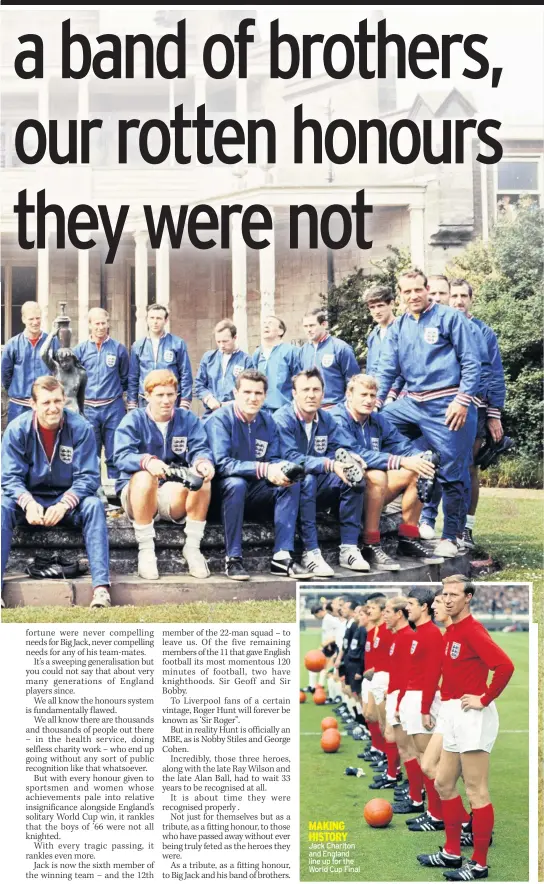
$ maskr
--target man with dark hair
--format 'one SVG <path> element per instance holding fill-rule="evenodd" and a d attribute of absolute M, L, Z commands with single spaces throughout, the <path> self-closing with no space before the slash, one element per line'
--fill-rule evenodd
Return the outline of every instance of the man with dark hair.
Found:
<path fill-rule="evenodd" d="M 207 351 L 201 359 L 195 382 L 195 394 L 203 403 L 205 410 L 204 419 L 227 402 L 234 398 L 234 383 L 236 378 L 244 369 L 252 367 L 252 361 L 248 354 L 237 348 L 237 328 L 228 318 L 218 322 L 213 330 L 217 349 Z"/>
<path fill-rule="evenodd" d="M 34 301 L 25 301 L 21 308 L 21 319 L 24 326 L 24 331 L 8 340 L 3 349 L 1 363 L 1 371 L 2 385 L 7 392 L 9 398 L 7 419 L 9 424 L 15 417 L 31 410 L 31 388 L 34 381 L 46 373 L 46 366 L 41 357 L 41 350 L 48 334 L 41 330 L 42 312 L 38 303 Z M 59 346 L 58 338 L 54 337 L 52 349 L 57 350 Z"/>
<path fill-rule="evenodd" d="M 464 493 L 476 430 L 476 411 L 472 400 L 480 391 L 481 368 L 475 341 L 468 322 L 458 311 L 431 302 L 427 279 L 422 271 L 414 270 L 401 274 L 398 281 L 399 291 L 405 299 L 407 310 L 393 325 L 385 341 L 378 370 L 379 387 L 377 405 L 383 404 L 395 379 L 400 373 L 406 380 L 405 395 L 389 405 L 385 411 L 387 419 L 403 433 L 420 438 L 427 448 L 440 454 L 438 479 L 443 488 L 444 506 L 444 524 L 441 541 L 435 550 L 437 556 L 452 557 L 458 554 L 457 538 L 463 530 Z"/>
<path fill-rule="evenodd" d="M 99 467 L 93 430 L 88 421 L 78 413 L 65 409 L 65 392 L 57 379 L 50 376 L 41 376 L 34 381 L 31 391 L 32 411 L 24 413 L 12 421 L 5 430 L 2 442 L 2 576 L 8 560 L 14 527 L 25 522 L 34 526 L 52 527 L 58 524 L 82 529 L 90 566 L 93 589 L 92 607 L 110 607 L 108 534 L 104 509 L 96 494 L 100 484 Z"/>
<path fill-rule="evenodd" d="M 384 507 L 402 493 L 402 522 L 399 528 L 398 554 L 417 558 L 427 563 L 439 564 L 444 561 L 441 557 L 430 553 L 419 541 L 418 523 L 423 505 L 418 497 L 417 482 L 419 476 L 432 479 L 435 471 L 433 464 L 424 459 L 421 450 L 397 430 L 387 419 L 387 410 L 382 414 L 375 413 L 377 383 L 375 377 L 362 374 L 353 377 L 348 383 L 346 403 L 337 406 L 330 412 L 349 439 L 347 447 L 361 457 L 366 465 L 364 515 L 364 556 L 380 570 L 400 570 L 400 565 L 382 549 L 379 526 L 381 515 Z"/>
<path fill-rule="evenodd" d="M 308 579 L 312 574 L 293 560 L 296 523 L 300 498 L 300 482 L 292 483 L 282 468 L 286 462 L 281 456 L 279 434 L 273 418 L 263 407 L 268 386 L 267 377 L 253 369 L 246 369 L 236 377 L 234 400 L 216 411 L 204 424 L 217 468 L 218 481 L 215 486 L 216 505 L 220 505 L 226 548 L 226 576 L 236 580 L 249 580 L 249 575 L 243 565 L 242 552 L 243 515 L 251 511 L 262 517 L 263 511 L 272 510 L 275 528 L 275 546 L 270 568 L 271 573 L 296 579 Z"/>
<path fill-rule="evenodd" d="M 494 823 L 494 811 L 488 791 L 489 756 L 498 733 L 498 716 L 494 701 L 506 687 L 514 671 L 513 662 L 492 639 L 486 629 L 471 615 L 470 604 L 475 592 L 475 586 L 462 575 L 453 575 L 443 580 L 442 598 L 446 612 L 453 624 L 447 629 L 447 640 L 443 650 L 442 693 L 443 748 L 436 776 L 436 788 L 441 798 L 446 837 L 445 847 L 437 854 L 418 856 L 419 863 L 426 866 L 440 866 L 450 870 L 443 873 L 448 880 L 469 881 L 488 877 L 487 855 Z M 472 832 L 474 847 L 472 858 L 463 865 L 461 854 L 461 835 L 466 813 L 456 785 L 461 775 L 472 812 Z M 490 670 L 494 673 L 491 683 L 486 684 Z"/>
<path fill-rule="evenodd" d="M 339 402 L 343 401 L 347 383 L 351 377 L 359 372 L 359 367 L 352 347 L 340 339 L 331 335 L 328 330 L 327 311 L 321 308 L 317 308 L 307 313 L 303 318 L 303 324 L 308 340 L 301 348 L 300 357 L 302 368 L 306 370 L 315 367 L 319 369 L 323 378 L 324 386 L 323 408 L 328 408 Z"/>
<path fill-rule="evenodd" d="M 376 325 L 367 338 L 367 353 L 365 373 L 372 376 L 376 375 L 383 343 L 391 326 L 395 320 L 394 308 L 395 296 L 389 287 L 384 285 L 378 285 L 370 288 L 365 294 L 363 299 Z M 402 387 L 400 379 L 395 389 L 398 393 Z"/>
<path fill-rule="evenodd" d="M 335 459 L 336 450 L 350 445 L 350 439 L 330 414 L 321 407 L 324 393 L 322 376 L 316 367 L 296 374 L 293 380 L 292 402 L 278 410 L 273 416 L 279 430 L 280 453 L 286 460 L 302 465 L 306 474 L 301 486 L 300 499 L 300 531 L 304 549 L 302 564 L 315 577 L 334 577 L 334 571 L 325 561 L 319 549 L 317 530 L 317 510 L 338 507 L 341 542 L 340 547 L 340 566 L 356 571 L 369 571 L 369 565 L 362 557 L 358 545 L 363 505 L 362 489 L 352 487 L 345 474 L 345 467 Z"/>
<path fill-rule="evenodd" d="M 262 325 L 261 338 L 261 343 L 254 352 L 252 358 L 253 367 L 266 377 L 268 382 L 268 389 L 264 406 L 266 410 L 273 412 L 291 401 L 291 387 L 292 377 L 301 370 L 300 355 L 299 348 L 283 341 L 286 330 L 286 324 L 280 318 L 271 315 L 264 318 Z"/>
<path fill-rule="evenodd" d="M 118 471 L 116 490 L 120 495 L 122 506 L 133 526 L 138 546 L 138 575 L 147 580 L 157 580 L 159 575 L 155 550 L 154 521 L 161 519 L 184 527 L 185 541 L 182 551 L 191 575 L 202 580 L 210 576 L 209 568 L 200 548 L 204 533 L 211 496 L 211 480 L 214 475 L 213 459 L 202 424 L 192 412 L 174 407 L 178 392 L 178 381 L 174 373 L 165 369 L 149 372 L 144 382 L 147 409 L 134 409 L 125 416 L 115 433 L 114 462 Z M 171 467 L 180 465 L 190 469 L 195 474 L 197 489 L 190 489 L 180 482 L 170 478 Z"/>
<path fill-rule="evenodd" d="M 192 399 L 193 377 L 187 347 L 183 339 L 164 330 L 169 314 L 167 308 L 158 304 L 151 304 L 146 309 L 148 332 L 147 336 L 136 341 L 131 347 L 127 400 L 128 408 L 146 407 L 146 402 L 144 385 L 146 376 L 151 370 L 166 369 L 172 372 L 178 381 L 178 395 L 176 406 L 190 410 Z"/>
<path fill-rule="evenodd" d="M 414 587 L 407 595 L 408 619 L 417 629 L 411 643 L 406 688 L 398 692 L 397 711 L 399 719 L 406 733 L 412 737 L 419 765 L 434 730 L 439 704 L 438 684 L 440 678 L 443 643 L 440 631 L 433 621 L 434 590 L 430 587 Z M 415 831 L 430 831 L 443 829 L 440 801 L 432 780 L 423 774 L 428 804 L 428 818 L 415 822 L 409 827 Z M 410 800 L 392 807 L 396 813 L 410 813 L 423 810 L 423 803 Z"/>

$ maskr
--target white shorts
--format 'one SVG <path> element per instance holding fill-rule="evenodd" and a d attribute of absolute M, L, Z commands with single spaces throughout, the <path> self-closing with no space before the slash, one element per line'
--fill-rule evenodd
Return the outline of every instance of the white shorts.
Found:
<path fill-rule="evenodd" d="M 400 725 L 400 721 L 396 717 L 396 711 L 399 691 L 398 689 L 386 695 L 386 704 L 385 708 L 386 714 L 386 723 L 393 727 Z"/>
<path fill-rule="evenodd" d="M 368 703 L 368 699 L 370 690 L 370 683 L 368 679 L 363 678 L 362 682 L 361 693 L 361 699 L 364 704 Z"/>
<path fill-rule="evenodd" d="M 399 711 L 402 726 L 408 735 L 423 734 L 430 735 L 434 733 L 434 729 L 428 731 L 423 725 L 421 710 L 422 695 L 422 691 L 407 691 L 401 702 Z M 430 713 L 433 718 L 437 720 L 441 702 L 439 691 L 437 692 L 431 706 Z"/>
<path fill-rule="evenodd" d="M 181 487 L 179 482 L 166 482 L 159 487 L 157 497 L 157 511 L 154 517 L 154 521 L 163 520 L 173 522 L 179 525 L 184 525 L 186 520 L 185 517 L 176 521 L 171 517 L 170 510 L 173 492 Z M 132 525 L 133 524 L 132 513 L 129 508 L 128 503 L 128 496 L 129 482 L 122 489 L 120 497 L 121 505 Z"/>
<path fill-rule="evenodd" d="M 469 709 L 463 711 L 460 699 L 454 699 L 443 702 L 443 719 L 444 725 L 443 736 L 443 747 L 446 751 L 460 753 L 471 751 L 482 751 L 490 753 L 497 737 L 499 725 L 498 713 L 494 702 L 480 710 Z"/>
<path fill-rule="evenodd" d="M 372 679 L 369 683 L 369 690 L 373 695 L 377 706 L 383 702 L 386 695 L 389 681 L 389 673 L 384 671 L 375 672 Z"/>
<path fill-rule="evenodd" d="M 434 729 L 434 733 L 440 734 L 444 733 L 445 720 L 444 719 L 444 704 L 441 700 L 439 710 Z"/>

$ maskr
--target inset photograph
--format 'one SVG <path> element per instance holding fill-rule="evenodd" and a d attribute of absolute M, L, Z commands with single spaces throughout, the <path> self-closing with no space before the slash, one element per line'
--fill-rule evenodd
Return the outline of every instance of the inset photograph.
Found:
<path fill-rule="evenodd" d="M 300 827 L 301 881 L 468 881 L 489 878 L 496 881 L 527 881 L 529 877 L 529 725 L 530 719 L 529 684 L 531 584 L 475 583 L 462 575 L 451 575 L 438 584 L 353 584 L 324 591 L 313 583 L 300 589 Z"/>

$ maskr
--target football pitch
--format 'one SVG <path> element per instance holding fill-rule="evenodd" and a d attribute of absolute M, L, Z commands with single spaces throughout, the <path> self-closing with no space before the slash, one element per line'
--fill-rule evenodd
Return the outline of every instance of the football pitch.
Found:
<path fill-rule="evenodd" d="M 375 773 L 368 764 L 357 758 L 365 743 L 355 741 L 345 733 L 338 753 L 326 754 L 320 749 L 321 719 L 332 714 L 330 706 L 316 706 L 310 693 L 305 703 L 300 705 L 300 782 L 300 836 L 301 842 L 300 875 L 302 881 L 427 881 L 444 882 L 441 869 L 425 869 L 416 860 L 417 853 L 435 853 L 444 842 L 444 833 L 410 832 L 404 822 L 416 815 L 395 815 L 386 829 L 371 829 L 363 819 L 363 810 L 367 801 L 377 797 L 392 801 L 392 791 L 368 789 Z M 529 881 L 528 698 L 529 633 L 507 634 L 495 632 L 492 638 L 511 656 L 516 668 L 511 681 L 497 702 L 500 721 L 500 731 L 491 756 L 490 789 L 495 815 L 493 842 L 488 855 L 490 881 Z M 317 843 L 310 840 L 309 822 L 330 821 L 344 823 L 345 843 Z M 306 651 L 320 647 L 321 629 L 301 632 L 300 687 L 307 687 L 308 675 L 302 661 Z M 362 767 L 366 777 L 344 776 L 345 767 Z M 463 856 L 470 858 L 473 848 L 462 848 Z"/>

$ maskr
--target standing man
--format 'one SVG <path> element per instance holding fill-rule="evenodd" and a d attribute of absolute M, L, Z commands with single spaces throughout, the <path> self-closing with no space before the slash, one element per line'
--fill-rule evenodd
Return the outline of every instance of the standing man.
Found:
<path fill-rule="evenodd" d="M 469 468 L 476 431 L 476 410 L 472 399 L 479 393 L 481 369 L 474 336 L 466 319 L 457 311 L 431 302 L 427 279 L 422 271 L 416 269 L 402 273 L 397 285 L 407 305 L 406 311 L 393 325 L 385 341 L 378 370 L 379 387 L 377 405 L 383 404 L 396 378 L 401 374 L 406 380 L 406 395 L 392 403 L 385 409 L 385 415 L 401 432 L 414 437 L 422 436 L 426 447 L 440 454 L 438 478 L 443 490 L 444 525 L 441 541 L 435 549 L 436 556 L 453 557 L 458 554 L 457 537 L 463 533 L 464 507 L 464 490 L 468 481 Z"/>
<path fill-rule="evenodd" d="M 217 349 L 206 351 L 201 360 L 195 382 L 195 394 L 203 403 L 205 410 L 204 418 L 208 417 L 226 402 L 233 400 L 235 379 L 244 369 L 252 367 L 253 363 L 248 354 L 237 348 L 237 328 L 229 319 L 223 319 L 215 326 L 214 333 Z"/>
<path fill-rule="evenodd" d="M 488 877 L 487 854 L 494 824 L 494 811 L 488 788 L 489 758 L 498 733 L 498 714 L 494 702 L 508 684 L 514 671 L 513 662 L 492 639 L 487 631 L 471 614 L 469 607 L 477 588 L 463 575 L 454 575 L 443 580 L 442 602 L 453 624 L 447 630 L 442 669 L 442 693 L 443 748 L 436 776 L 436 786 L 441 798 L 446 837 L 445 849 L 434 855 L 421 855 L 417 858 L 422 865 L 439 866 L 451 870 L 443 872 L 446 879 L 457 881 L 469 881 Z M 472 811 L 472 830 L 474 849 L 472 857 L 463 866 L 461 854 L 461 835 L 466 812 L 456 786 L 461 775 L 464 781 L 465 789 Z M 491 670 L 494 676 L 488 686 L 487 679 Z"/>
<path fill-rule="evenodd" d="M 428 281 L 429 286 L 430 298 L 434 303 L 449 307 L 450 299 L 450 284 L 448 278 L 444 275 L 437 275 L 439 274 L 429 276 Z"/>
<path fill-rule="evenodd" d="M 127 391 L 129 366 L 129 355 L 124 345 L 109 337 L 109 314 L 103 308 L 92 308 L 88 315 L 90 336 L 88 340 L 77 345 L 74 349 L 74 353 L 86 370 L 87 376 L 84 404 L 84 414 L 93 427 L 99 461 L 104 446 L 108 478 L 114 480 L 118 478 L 118 471 L 113 462 L 114 446 L 114 433 L 125 414 L 125 405 L 123 401 L 123 393 Z"/>
<path fill-rule="evenodd" d="M 397 713 L 404 730 L 413 740 L 419 766 L 434 730 L 440 702 L 438 687 L 442 663 L 443 639 L 440 631 L 433 620 L 434 589 L 426 587 L 416 587 L 407 594 L 408 619 L 415 627 L 416 631 L 412 638 L 406 686 L 398 692 Z M 419 817 L 410 824 L 411 831 L 435 831 L 444 829 L 440 800 L 432 779 L 423 773 L 423 780 L 427 795 L 428 809 L 427 818 Z M 394 813 L 411 813 L 424 810 L 423 804 L 411 799 L 393 806 Z"/>
<path fill-rule="evenodd" d="M 371 287 L 364 295 L 364 301 L 376 325 L 367 338 L 367 356 L 365 374 L 376 376 L 381 350 L 385 339 L 391 326 L 395 322 L 394 307 L 395 297 L 391 289 L 383 285 Z"/>
<path fill-rule="evenodd" d="M 339 565 L 354 571 L 369 571 L 370 567 L 361 554 L 358 545 L 363 507 L 363 488 L 352 487 L 345 476 L 345 467 L 334 458 L 337 448 L 350 448 L 350 438 L 322 406 L 324 387 L 319 369 L 314 367 L 300 372 L 293 379 L 292 402 L 275 412 L 274 416 L 279 432 L 280 453 L 286 460 L 303 465 L 306 474 L 302 483 L 300 498 L 300 530 L 303 546 L 302 566 L 316 577 L 333 577 L 335 572 L 324 559 L 319 548 L 317 529 L 317 509 L 338 508 L 338 518 L 340 529 Z"/>
<path fill-rule="evenodd" d="M 300 500 L 300 482 L 291 483 L 282 468 L 278 430 L 271 415 L 263 408 L 268 386 L 267 377 L 252 369 L 247 369 L 236 377 L 234 400 L 214 412 L 205 425 L 217 470 L 218 479 L 215 489 L 220 506 L 224 532 L 226 553 L 225 576 L 235 580 L 249 580 L 249 574 L 244 567 L 242 555 L 242 539 L 244 515 L 251 510 L 262 518 L 267 509 L 273 510 L 275 533 L 274 553 L 270 566 L 271 573 L 296 579 L 308 579 L 312 574 L 293 560 L 295 532 Z"/>
<path fill-rule="evenodd" d="M 9 398 L 7 419 L 8 423 L 21 414 L 28 412 L 32 409 L 31 394 L 32 385 L 37 378 L 46 374 L 47 368 L 40 355 L 42 347 L 47 337 L 47 333 L 41 330 L 42 311 L 37 302 L 27 301 L 21 307 L 21 317 L 25 328 L 23 332 L 13 337 L 6 343 L 2 356 L 1 365 L 2 385 L 7 391 Z M 59 343 L 56 337 L 51 345 L 54 351 L 58 350 Z"/>
<path fill-rule="evenodd" d="M 65 392 L 57 379 L 43 375 L 35 380 L 31 389 L 32 410 L 21 415 L 7 426 L 2 443 L 2 575 L 8 560 L 14 527 L 25 522 L 34 526 L 53 527 L 58 524 L 82 529 L 90 566 L 93 589 L 92 607 L 110 607 L 110 591 L 108 534 L 104 509 L 96 494 L 100 481 L 96 446 L 92 428 L 84 417 L 65 408 Z"/>
<path fill-rule="evenodd" d="M 286 330 L 286 324 L 276 316 L 268 316 L 263 321 L 261 343 L 254 352 L 252 359 L 253 367 L 267 378 L 268 390 L 264 406 L 268 411 L 273 412 L 284 405 L 291 403 L 292 391 L 292 377 L 301 370 L 300 349 L 283 341 Z"/>
<path fill-rule="evenodd" d="M 178 381 L 174 373 L 164 369 L 149 372 L 144 382 L 145 396 L 148 404 L 146 409 L 134 409 L 124 417 L 116 431 L 114 460 L 118 473 L 116 492 L 120 494 L 122 506 L 133 525 L 138 546 L 138 572 L 140 577 L 151 580 L 159 578 L 154 542 L 155 536 L 154 521 L 158 518 L 183 526 L 186 540 L 182 551 L 192 577 L 203 579 L 209 576 L 209 568 L 200 548 L 205 529 L 208 509 L 211 497 L 211 480 L 214 474 L 213 460 L 201 422 L 192 412 L 175 407 L 178 393 Z M 177 481 L 168 480 L 170 465 L 189 467 L 196 479 L 194 490 Z"/>
<path fill-rule="evenodd" d="M 129 409 L 146 406 L 146 402 L 144 382 L 147 375 L 151 370 L 164 369 L 171 371 L 178 381 L 178 396 L 175 405 L 185 409 L 191 409 L 193 378 L 187 347 L 183 339 L 164 330 L 169 314 L 167 308 L 158 304 L 148 305 L 146 312 L 149 335 L 138 340 L 131 346 L 127 404 Z"/>
<path fill-rule="evenodd" d="M 343 401 L 347 384 L 352 376 L 359 373 L 359 367 L 352 347 L 340 339 L 332 336 L 328 330 L 327 311 L 321 308 L 317 308 L 306 314 L 303 319 L 303 326 L 309 341 L 301 347 L 300 355 L 301 365 L 303 370 L 318 368 L 324 381 L 324 395 L 322 407 L 327 408 Z"/>
<path fill-rule="evenodd" d="M 487 352 L 489 364 L 489 376 L 487 386 L 487 395 L 478 401 L 478 428 L 473 453 L 475 459 L 489 432 L 494 443 L 499 443 L 504 435 L 501 419 L 501 414 L 504 407 L 506 390 L 504 372 L 496 335 L 492 329 L 481 320 L 474 317 L 471 312 L 473 301 L 473 289 L 465 279 L 453 279 L 451 285 L 450 306 L 460 311 L 481 332 Z M 470 489 L 467 493 L 467 508 L 466 525 L 464 526 L 463 539 L 467 547 L 474 548 L 474 542 L 472 534 L 475 524 L 475 518 L 479 497 L 479 467 L 473 463 L 470 468 Z"/>

